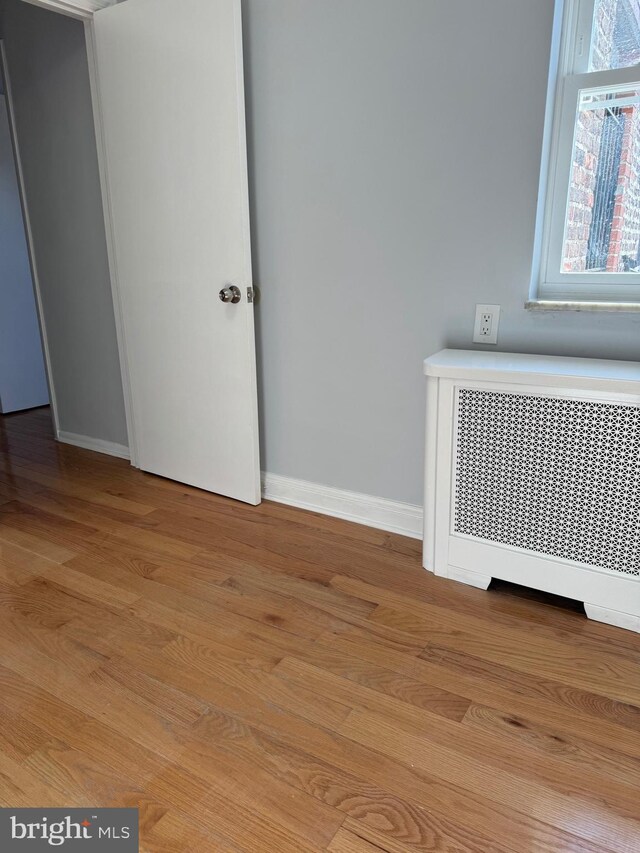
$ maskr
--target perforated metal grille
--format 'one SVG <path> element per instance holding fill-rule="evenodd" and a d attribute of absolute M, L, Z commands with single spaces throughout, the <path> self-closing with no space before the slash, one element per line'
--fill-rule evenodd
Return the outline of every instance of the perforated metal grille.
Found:
<path fill-rule="evenodd" d="M 640 576 L 640 408 L 628 405 L 467 389 L 458 390 L 455 483 L 454 532 L 626 574 Z"/>

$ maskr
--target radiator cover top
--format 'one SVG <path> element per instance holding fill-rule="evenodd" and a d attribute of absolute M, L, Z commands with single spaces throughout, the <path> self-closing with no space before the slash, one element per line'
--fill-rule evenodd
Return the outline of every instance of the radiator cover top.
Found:
<path fill-rule="evenodd" d="M 453 532 L 626 575 L 640 576 L 640 407 L 585 399 L 458 388 L 455 407 L 455 436 Z"/>

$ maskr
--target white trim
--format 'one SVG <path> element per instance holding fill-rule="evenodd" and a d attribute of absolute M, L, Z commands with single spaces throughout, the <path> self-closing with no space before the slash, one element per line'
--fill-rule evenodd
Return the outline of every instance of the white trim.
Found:
<path fill-rule="evenodd" d="M 423 517 L 423 509 L 419 506 L 353 492 L 264 472 L 262 478 L 264 499 L 312 511 L 417 539 L 422 539 Z"/>
<path fill-rule="evenodd" d="M 436 490 L 435 486 L 436 482 L 438 457 L 437 438 L 437 427 L 439 383 L 436 377 L 427 377 L 426 429 L 424 504 L 424 543 L 423 548 L 425 568 L 434 572 L 435 558 L 435 538 L 437 509 L 435 500 Z"/>
<path fill-rule="evenodd" d="M 4 41 L 0 39 L 0 78 L 4 83 L 4 93 L 6 100 L 9 128 L 12 145 L 26 240 L 39 326 L 50 401 L 50 408 L 54 431 L 57 435 L 59 427 L 59 419 L 57 401 L 48 339 L 45 322 L 31 223 L 27 203 L 24 177 L 18 139 L 15 124 L 15 114 L 12 90 Z"/>
<path fill-rule="evenodd" d="M 119 0 L 22 0 L 48 10 L 81 20 L 88 21 L 92 19 L 95 12 L 115 4 Z"/>
<path fill-rule="evenodd" d="M 614 310 L 601 307 L 603 303 L 640 304 L 640 273 L 598 272 L 563 272 L 561 268 L 566 233 L 569 192 L 572 169 L 577 110 L 582 90 L 611 91 L 637 86 L 640 76 L 637 66 L 594 72 L 588 71 L 595 0 L 556 0 L 556 11 L 548 92 L 533 264 L 528 307 L 533 303 L 561 302 L 579 304 L 597 303 L 597 310 Z M 603 108 L 601 103 L 593 108 Z"/>
<path fill-rule="evenodd" d="M 115 236 L 108 176 L 108 161 L 105 142 L 105 133 L 99 86 L 99 73 L 95 43 L 94 24 L 93 19 L 85 21 L 85 40 L 87 55 L 90 87 L 93 109 L 97 154 L 102 199 L 108 262 L 116 330 L 116 335 L 121 373 L 131 465 L 137 466 L 138 453 L 137 446 L 137 432 L 135 427 L 133 402 L 121 296 L 115 247 Z"/>
<path fill-rule="evenodd" d="M 128 447 L 115 443 L 76 434 L 64 431 L 58 430 L 56 434 L 59 442 L 66 444 L 128 460 L 130 456 Z"/>
<path fill-rule="evenodd" d="M 640 302 L 603 302 L 569 301 L 535 299 L 525 302 L 525 310 L 542 311 L 577 311 L 598 312 L 621 313 L 636 313 L 640 312 Z"/>
<path fill-rule="evenodd" d="M 637 406 L 640 401 L 640 366 L 638 362 L 512 353 L 445 349 L 425 360 L 424 365 L 425 375 L 464 383 L 465 388 L 478 383 L 499 383 L 509 392 L 523 393 L 522 386 L 545 388 L 545 396 L 554 388 L 554 395 L 571 396 L 578 390 L 589 392 L 589 399 L 606 400 L 615 392 L 616 400 Z M 438 446 L 437 458 L 441 459 L 442 455 Z"/>

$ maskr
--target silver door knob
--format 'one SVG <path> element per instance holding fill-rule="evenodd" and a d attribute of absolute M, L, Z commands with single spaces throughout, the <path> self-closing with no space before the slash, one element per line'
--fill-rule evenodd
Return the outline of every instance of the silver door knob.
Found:
<path fill-rule="evenodd" d="M 237 304 L 241 299 L 241 291 L 237 286 L 233 285 L 222 289 L 219 293 L 220 300 L 225 303 Z"/>

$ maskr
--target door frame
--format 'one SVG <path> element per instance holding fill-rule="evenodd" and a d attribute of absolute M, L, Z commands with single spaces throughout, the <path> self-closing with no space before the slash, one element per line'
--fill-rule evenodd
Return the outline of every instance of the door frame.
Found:
<path fill-rule="evenodd" d="M 115 247 L 115 229 L 113 219 L 108 177 L 108 160 L 106 152 L 104 123 L 98 81 L 99 77 L 93 18 L 92 10 L 84 20 L 84 25 L 90 87 L 93 111 L 98 163 L 105 228 L 106 243 L 118 349 L 121 372 L 129 450 L 129 458 L 132 466 L 138 467 L 137 432 L 135 422 L 129 363 L 124 325 L 123 310 Z M 116 0 L 82 0 L 94 4 L 100 3 L 99 9 L 115 4 Z M 51 0 L 39 0 L 41 4 Z"/>
<path fill-rule="evenodd" d="M 57 401 L 48 340 L 43 310 L 40 283 L 35 255 L 33 233 L 28 209 L 19 143 L 16 131 L 14 105 L 6 55 L 4 40 L 0 39 L 0 79 L 3 83 L 14 164 L 16 174 L 30 269 L 33 289 L 35 298 L 37 316 L 49 395 L 51 416 L 56 439 L 59 434 L 59 423 Z"/>
<path fill-rule="evenodd" d="M 90 21 L 96 11 L 115 4 L 120 0 L 23 0 L 25 2 L 84 21 Z"/>
<path fill-rule="evenodd" d="M 134 419 L 129 366 L 124 328 L 122 304 L 116 259 L 114 230 L 108 182 L 108 166 L 105 144 L 104 127 L 98 82 L 98 70 L 93 18 L 95 12 L 113 5 L 122 0 L 22 0 L 33 5 L 82 21 L 84 26 L 90 88 L 93 112 L 98 164 L 105 229 L 109 271 L 125 410 L 130 464 L 137 468 L 138 452 Z M 43 344 L 51 397 L 55 434 L 59 439 L 60 435 L 54 388 L 39 290 L 34 273 L 34 283 L 43 338 Z M 26 223 L 28 219 L 24 190 L 21 189 Z M 32 239 L 29 231 L 30 255 L 34 264 Z M 3 56 L 3 63 L 7 79 L 6 61 Z M 15 146 L 17 141 L 12 130 Z"/>

